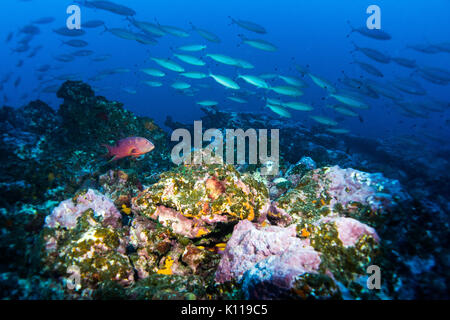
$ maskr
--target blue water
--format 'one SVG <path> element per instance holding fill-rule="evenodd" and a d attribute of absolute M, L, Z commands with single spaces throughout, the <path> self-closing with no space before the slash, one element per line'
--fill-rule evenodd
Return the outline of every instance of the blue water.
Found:
<path fill-rule="evenodd" d="M 64 26 L 67 18 L 66 9 L 73 2 L 56 0 L 25 1 L 9 0 L 3 3 L 0 24 L 0 37 L 3 41 L 11 31 L 16 33 L 9 44 L 2 42 L 0 77 L 13 71 L 12 79 L 5 85 L 0 95 L 2 104 L 19 107 L 38 97 L 56 109 L 63 102 L 53 93 L 42 93 L 38 91 L 37 67 L 44 64 L 59 68 L 47 71 L 43 80 L 62 74 L 77 73 L 79 78 L 96 88 L 96 93 L 109 99 L 123 102 L 126 108 L 138 114 L 152 117 L 162 126 L 167 115 L 188 124 L 200 118 L 202 113 L 195 101 L 216 99 L 222 109 L 271 113 L 265 106 L 263 91 L 239 81 L 242 87 L 258 92 L 247 104 L 238 104 L 225 99 L 231 92 L 210 79 L 192 80 L 177 77 L 176 72 L 166 71 L 163 88 L 151 88 L 142 83 L 143 80 L 156 80 L 138 70 L 145 67 L 161 69 L 149 57 L 172 57 L 172 49 L 184 44 L 205 43 L 209 47 L 203 52 L 192 54 L 201 57 L 208 52 L 225 54 L 251 62 L 257 68 L 244 71 L 251 74 L 277 73 L 299 77 L 293 62 L 303 66 L 308 65 L 310 71 L 341 87 L 338 81 L 344 71 L 347 76 L 373 78 L 351 63 L 355 57 L 378 68 L 384 75 L 380 82 L 392 79 L 396 76 L 410 77 L 413 71 L 393 63 L 385 65 L 372 61 L 359 52 L 352 53 L 352 41 L 363 47 L 370 47 L 388 54 L 416 60 L 418 65 L 437 67 L 450 70 L 450 53 L 425 54 L 406 48 L 407 45 L 441 43 L 450 40 L 449 0 L 414 1 L 335 1 L 331 0 L 311 1 L 281 0 L 241 1 L 233 0 L 221 1 L 199 0 L 194 1 L 174 0 L 169 1 L 115 0 L 137 11 L 135 19 L 180 27 L 192 33 L 187 39 L 168 35 L 158 39 L 159 44 L 152 46 L 118 38 L 100 28 L 84 30 L 88 33 L 80 38 L 90 43 L 87 48 L 98 54 L 111 54 L 112 58 L 104 62 L 92 62 L 90 57 L 77 57 L 72 63 L 54 61 L 53 56 L 78 50 L 61 44 L 61 40 L 73 39 L 55 34 L 52 30 Z M 447 140 L 449 135 L 449 112 L 428 112 L 428 118 L 403 116 L 388 98 L 375 99 L 366 98 L 371 110 L 357 110 L 362 119 L 341 116 L 338 125 L 362 136 L 387 138 L 404 134 L 420 135 L 427 134 Z M 378 41 L 353 32 L 348 38 L 350 30 L 348 19 L 356 27 L 366 25 L 366 7 L 376 3 L 382 11 L 382 29 L 392 35 L 392 41 Z M 35 19 L 48 16 L 54 17 L 56 22 L 39 26 L 41 32 L 31 42 L 31 48 L 41 44 L 43 48 L 34 58 L 27 58 L 27 53 L 10 52 L 21 37 L 17 31 Z M 313 123 L 307 115 L 314 114 L 335 118 L 336 114 L 323 106 L 329 102 L 326 92 L 305 78 L 309 84 L 304 96 L 297 100 L 313 104 L 316 109 L 311 113 L 292 111 L 293 118 L 308 125 Z M 90 20 L 103 20 L 109 28 L 129 28 L 137 32 L 122 16 L 105 11 L 81 6 L 82 22 Z M 450 86 L 438 86 L 413 75 L 413 79 L 420 82 L 427 92 L 426 97 L 403 94 L 411 101 L 426 100 L 431 97 L 450 102 Z M 192 83 L 210 84 L 213 89 L 202 89 L 192 97 L 178 93 L 169 85 L 177 79 Z M 218 65 L 206 57 L 207 67 L 193 67 L 180 62 L 187 70 L 210 71 L 234 78 L 238 73 L 233 67 Z M 269 41 L 278 47 L 277 52 L 265 52 L 242 44 L 238 34 Z M 230 24 L 228 16 L 253 21 L 265 27 L 268 34 L 260 35 Z M 113 75 L 96 82 L 87 80 L 102 70 L 117 67 L 131 69 L 131 73 Z M 191 30 L 189 22 L 218 35 L 222 40 L 220 44 L 208 42 Z M 138 90 L 135 95 L 122 91 L 123 86 Z M 17 89 L 12 83 L 18 76 L 22 79 Z M 21 58 L 25 64 L 19 68 L 15 67 Z M 59 84 L 64 81 L 54 81 L 47 84 Z"/>

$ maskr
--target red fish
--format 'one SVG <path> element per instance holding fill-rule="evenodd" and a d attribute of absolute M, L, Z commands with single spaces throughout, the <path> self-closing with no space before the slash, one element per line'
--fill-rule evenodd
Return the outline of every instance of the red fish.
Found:
<path fill-rule="evenodd" d="M 131 156 L 136 158 L 153 150 L 155 146 L 150 141 L 145 138 L 141 137 L 128 137 L 117 142 L 116 146 L 110 146 L 105 144 L 101 144 L 109 150 L 107 156 L 112 156 L 113 158 L 109 161 L 115 161 L 125 157 Z"/>

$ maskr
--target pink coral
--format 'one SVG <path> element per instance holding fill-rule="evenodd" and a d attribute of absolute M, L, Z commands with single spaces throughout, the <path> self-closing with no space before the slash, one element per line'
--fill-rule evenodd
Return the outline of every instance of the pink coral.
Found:
<path fill-rule="evenodd" d="M 285 265 L 280 271 L 296 270 L 300 272 L 302 270 L 316 270 L 320 264 L 320 253 L 317 252 L 304 241 L 296 237 L 296 231 L 295 226 L 284 228 L 275 226 L 271 226 L 259 229 L 253 224 L 246 220 L 242 220 L 235 227 L 232 236 L 228 242 L 222 258 L 216 272 L 216 281 L 222 283 L 233 279 L 240 280 L 245 271 L 249 270 L 259 262 L 269 257 L 280 256 L 271 259 Z"/>
<path fill-rule="evenodd" d="M 45 220 L 45 227 L 52 228 L 62 227 L 70 230 L 76 226 L 78 218 L 87 210 L 92 209 L 96 217 L 101 217 L 104 224 L 113 226 L 114 227 L 119 227 L 121 223 L 121 215 L 120 213 L 109 198 L 90 188 L 86 193 L 79 195 L 75 200 L 69 199 L 61 202 Z"/>
<path fill-rule="evenodd" d="M 370 227 L 367 225 L 362 223 L 357 220 L 350 218 L 340 217 L 335 219 L 334 220 L 336 225 L 338 229 L 338 236 L 341 241 L 345 247 L 354 246 L 359 239 L 364 235 L 369 235 L 373 237 L 377 241 L 379 241 L 379 237 L 374 228 Z"/>
<path fill-rule="evenodd" d="M 331 197 L 330 208 L 333 208 L 335 204 L 339 203 L 347 210 L 350 203 L 355 202 L 370 206 L 372 210 L 386 209 L 394 204 L 393 196 L 398 196 L 400 199 L 408 197 L 404 194 L 398 181 L 385 178 L 383 175 L 376 173 L 372 174 L 356 170 L 351 168 L 343 169 L 338 166 L 328 167 L 324 173 L 322 168 L 314 171 L 313 175 L 313 179 L 318 182 L 320 187 L 316 191 L 318 199 L 321 193 L 325 192 Z"/>

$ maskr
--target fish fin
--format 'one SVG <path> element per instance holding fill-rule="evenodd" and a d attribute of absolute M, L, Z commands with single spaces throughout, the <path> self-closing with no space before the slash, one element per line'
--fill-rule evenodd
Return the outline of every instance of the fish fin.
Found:
<path fill-rule="evenodd" d="M 118 156 L 113 156 L 109 161 L 108 159 L 108 163 L 110 163 L 118 160 L 120 159 L 116 157 Z"/>

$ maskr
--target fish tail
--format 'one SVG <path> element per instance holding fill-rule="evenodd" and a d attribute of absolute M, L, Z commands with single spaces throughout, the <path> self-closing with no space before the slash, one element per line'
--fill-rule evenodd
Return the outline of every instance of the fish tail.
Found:
<path fill-rule="evenodd" d="M 351 53 L 355 52 L 359 50 L 359 48 L 353 40 L 352 43 L 354 47 L 354 49 L 349 52 Z"/>
<path fill-rule="evenodd" d="M 351 20 L 347 20 L 347 24 L 350 26 L 351 30 L 350 34 L 351 33 L 354 32 L 356 30 L 352 25 L 350 21 Z"/>
<path fill-rule="evenodd" d="M 112 147 L 106 144 L 101 144 L 101 146 L 106 148 L 108 152 L 106 155 L 110 155 L 112 150 Z"/>
<path fill-rule="evenodd" d="M 108 29 L 106 25 L 107 24 L 103 24 L 104 30 L 99 34 L 102 34 L 108 31 Z"/>
<path fill-rule="evenodd" d="M 356 30 L 351 24 L 349 20 L 347 20 L 347 24 L 349 25 L 351 29 L 349 33 L 347 34 L 346 38 L 349 38 L 352 33 L 356 31 Z"/>

